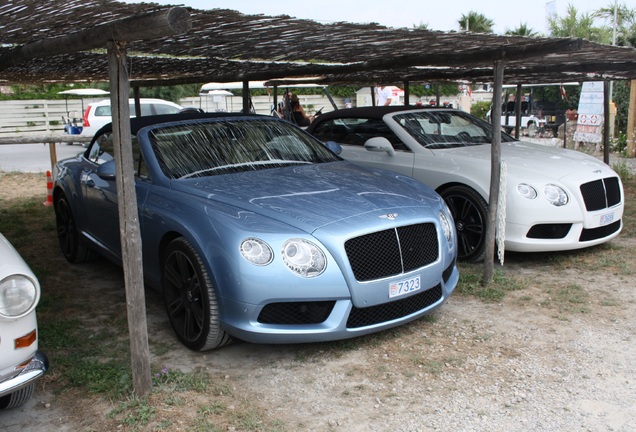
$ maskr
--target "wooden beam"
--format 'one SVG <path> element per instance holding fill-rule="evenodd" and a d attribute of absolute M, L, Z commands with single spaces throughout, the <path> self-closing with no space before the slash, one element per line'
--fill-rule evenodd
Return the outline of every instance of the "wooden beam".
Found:
<path fill-rule="evenodd" d="M 0 57 L 0 71 L 32 59 L 72 53 L 105 47 L 111 41 L 129 42 L 139 40 L 154 39 L 187 32 L 192 26 L 189 12 L 183 7 L 174 7 L 170 9 L 141 16 L 136 16 L 73 33 L 69 35 L 37 41 L 29 44 L 14 48 Z"/>

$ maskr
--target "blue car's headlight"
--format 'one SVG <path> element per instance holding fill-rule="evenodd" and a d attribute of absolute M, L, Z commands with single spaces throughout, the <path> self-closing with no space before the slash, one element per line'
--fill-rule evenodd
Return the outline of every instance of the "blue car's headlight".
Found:
<path fill-rule="evenodd" d="M 559 207 L 565 205 L 569 202 L 569 198 L 566 192 L 559 186 L 552 184 L 547 184 L 543 190 L 544 195 L 549 202 L 553 205 Z"/>
<path fill-rule="evenodd" d="M 248 238 L 243 240 L 240 246 L 242 256 L 247 260 L 256 265 L 263 266 L 267 265 L 273 261 L 273 252 L 270 246 L 262 240 L 255 238 Z"/>
<path fill-rule="evenodd" d="M 453 230 L 452 225 L 448 217 L 443 211 L 439 211 L 439 218 L 442 229 L 447 242 L 452 244 L 453 236 Z"/>
<path fill-rule="evenodd" d="M 304 239 L 296 238 L 286 241 L 282 248 L 282 258 L 284 262 L 291 271 L 301 276 L 311 278 L 319 275 L 326 269 L 326 257 L 320 248 L 311 242 Z"/>

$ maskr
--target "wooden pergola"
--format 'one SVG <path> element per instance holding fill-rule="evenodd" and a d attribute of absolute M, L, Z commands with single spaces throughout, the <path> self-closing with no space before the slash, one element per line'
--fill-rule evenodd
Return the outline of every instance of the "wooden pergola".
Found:
<path fill-rule="evenodd" d="M 169 85 L 189 83 L 280 80 L 288 82 L 310 76 L 316 84 L 368 84 L 378 83 L 408 85 L 412 83 L 491 83 L 494 89 L 493 101 L 501 100 L 502 85 L 550 82 L 636 80 L 636 49 L 607 46 L 570 38 L 543 38 L 388 28 L 373 24 L 340 23 L 325 25 L 284 16 L 245 15 L 232 10 L 214 9 L 205 11 L 150 3 L 127 4 L 111 0 L 67 0 L 63 3 L 46 0 L 10 0 L 0 7 L 0 83 L 110 82 L 113 117 L 120 228 L 127 300 L 134 389 L 138 395 L 149 394 L 151 384 L 143 282 L 141 246 L 132 164 L 128 98 L 130 87 Z M 486 256 L 493 256 L 501 158 L 499 134 L 494 134 L 492 145 L 491 177 Z M 495 130 L 500 129 L 501 105 L 494 102 L 492 116 Z M 493 261 L 486 259 L 483 280 L 492 280 Z M 629 140 L 633 143 L 634 116 L 632 112 Z"/>

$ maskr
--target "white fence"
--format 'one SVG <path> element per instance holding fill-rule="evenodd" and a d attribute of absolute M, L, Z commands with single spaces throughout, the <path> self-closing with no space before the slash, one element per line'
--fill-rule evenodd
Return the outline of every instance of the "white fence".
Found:
<path fill-rule="evenodd" d="M 0 101 L 0 137 L 12 135 L 64 133 L 64 117 L 73 117 L 81 119 L 85 107 L 91 102 L 105 99 L 103 98 L 84 98 L 86 99 L 50 100 L 26 100 Z M 236 112 L 242 110 L 242 98 L 238 96 L 227 97 L 221 96 L 203 96 L 182 99 L 179 103 L 184 106 L 193 106 L 209 112 L 221 111 Z M 325 95 L 299 95 L 300 102 L 304 106 L 307 113 L 311 114 L 323 107 L 323 113 L 334 109 Z M 273 96 L 253 96 L 252 101 L 256 113 L 267 115 L 271 114 Z M 344 98 L 333 98 L 339 108 L 344 107 Z"/>

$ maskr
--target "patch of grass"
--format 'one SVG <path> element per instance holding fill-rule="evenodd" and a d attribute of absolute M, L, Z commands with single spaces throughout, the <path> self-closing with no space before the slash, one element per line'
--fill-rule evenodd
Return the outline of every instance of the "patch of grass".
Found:
<path fill-rule="evenodd" d="M 116 407 L 108 413 L 108 417 L 115 419 L 130 427 L 137 427 L 147 425 L 153 416 L 155 411 L 154 407 L 144 398 L 138 398 L 133 396 L 120 403 Z"/>
<path fill-rule="evenodd" d="M 632 175 L 630 171 L 629 167 L 625 161 L 622 160 L 613 164 L 612 163 L 612 168 L 619 176 L 623 182 L 630 180 L 630 179 Z"/>
<path fill-rule="evenodd" d="M 503 271 L 497 270 L 494 274 L 492 282 L 484 286 L 482 283 L 483 279 L 483 266 L 472 264 L 464 264 L 460 263 L 460 278 L 457 286 L 456 291 L 463 295 L 468 295 L 476 297 L 486 302 L 499 302 L 504 298 L 507 292 L 523 289 L 526 285 L 525 281 L 518 277 L 506 276 Z"/>
<path fill-rule="evenodd" d="M 589 299 L 589 295 L 582 287 L 577 284 L 568 284 L 568 285 L 556 287 L 548 291 L 552 298 L 554 303 L 558 306 L 560 312 L 577 313 L 588 313 L 590 309 L 588 305 Z"/>

